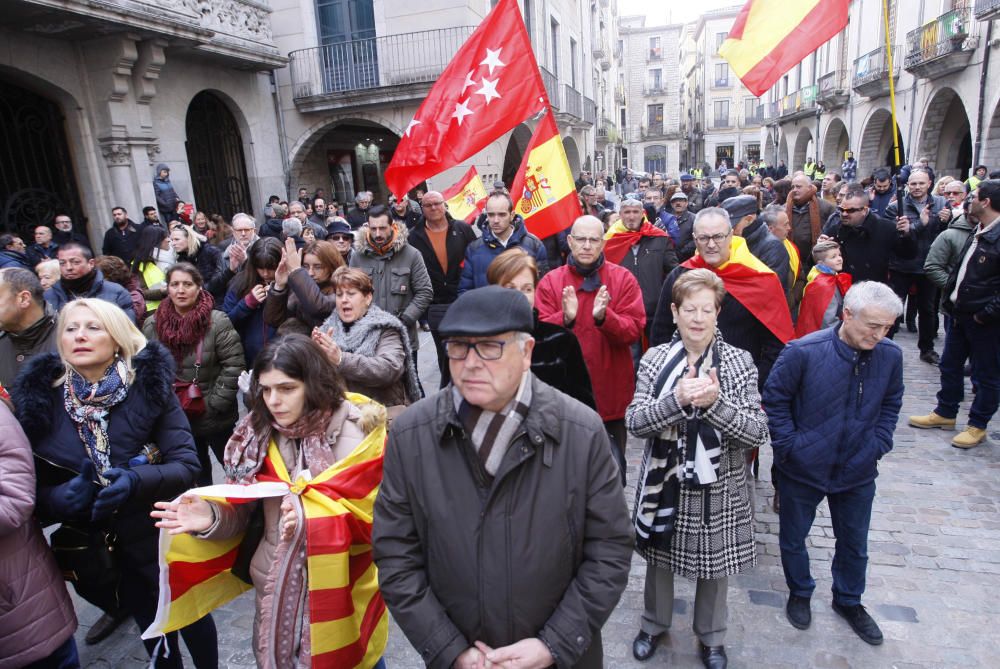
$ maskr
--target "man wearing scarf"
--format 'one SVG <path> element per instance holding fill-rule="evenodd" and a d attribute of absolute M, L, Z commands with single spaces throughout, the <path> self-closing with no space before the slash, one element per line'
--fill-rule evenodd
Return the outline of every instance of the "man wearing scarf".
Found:
<path fill-rule="evenodd" d="M 591 378 L 602 380 L 594 386 L 597 408 L 606 428 L 613 438 L 623 483 L 625 479 L 624 451 L 627 434 L 624 422 L 625 410 L 634 395 L 635 376 L 631 350 L 632 344 L 640 340 L 646 324 L 646 311 L 639 283 L 630 271 L 612 262 L 606 262 L 603 223 L 593 216 L 582 216 L 576 220 L 568 237 L 570 252 L 567 265 L 551 270 L 539 283 L 536 294 L 536 302 L 540 320 L 564 326 L 572 330 L 579 340 Z"/>
<path fill-rule="evenodd" d="M 45 301 L 58 313 L 69 301 L 78 298 L 96 298 L 117 304 L 136 323 L 136 318 L 131 297 L 128 291 L 120 285 L 105 280 L 103 274 L 96 266 L 92 252 L 89 248 L 71 241 L 63 246 L 58 251 L 61 279 L 44 292 Z"/>
<path fill-rule="evenodd" d="M 790 238 L 797 248 L 803 263 L 802 270 L 793 290 L 795 303 L 800 299 L 805 283 L 804 278 L 812 267 L 811 252 L 822 232 L 822 228 L 835 210 L 835 206 L 820 198 L 807 175 L 798 172 L 791 180 L 792 184 L 786 204 L 786 210 L 791 226 Z"/>
<path fill-rule="evenodd" d="M 407 243 L 408 229 L 391 221 L 388 209 L 382 205 L 374 205 L 368 211 L 368 222 L 360 228 L 350 260 L 350 266 L 365 270 L 371 278 L 374 290 L 373 303 L 399 319 L 406 326 L 415 359 L 419 341 L 416 326 L 433 298 L 433 288 L 421 253 Z"/>

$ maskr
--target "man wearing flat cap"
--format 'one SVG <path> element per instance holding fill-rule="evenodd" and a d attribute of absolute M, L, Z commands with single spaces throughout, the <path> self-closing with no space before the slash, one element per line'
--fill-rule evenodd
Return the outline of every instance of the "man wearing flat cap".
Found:
<path fill-rule="evenodd" d="M 547 667 L 602 667 L 603 655 L 600 631 L 626 587 L 632 543 L 628 516 L 614 460 L 599 415 L 534 377 L 531 371 L 533 315 L 527 300 L 518 292 L 494 285 L 467 291 L 453 303 L 440 323 L 452 379 L 451 385 L 413 405 L 394 421 L 386 449 L 382 486 L 375 505 L 372 539 L 381 592 L 394 618 L 428 667 L 467 669 L 490 666 Z"/>
<path fill-rule="evenodd" d="M 728 212 L 734 235 L 744 238 L 749 252 L 764 263 L 778 276 L 782 286 L 788 285 L 790 267 L 788 252 L 781 241 L 772 234 L 763 219 L 759 218 L 758 200 L 752 195 L 740 195 L 726 200 L 722 203 L 722 208 Z"/>

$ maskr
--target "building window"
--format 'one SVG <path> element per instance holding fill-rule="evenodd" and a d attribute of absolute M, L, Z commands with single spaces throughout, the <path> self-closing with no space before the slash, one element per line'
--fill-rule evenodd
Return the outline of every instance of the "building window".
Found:
<path fill-rule="evenodd" d="M 649 59 L 658 60 L 662 57 L 661 44 L 661 38 L 658 36 L 649 37 Z"/>
<path fill-rule="evenodd" d="M 760 145 L 761 144 L 757 143 L 745 145 L 745 149 L 746 157 L 749 161 L 759 161 L 761 156 L 760 155 Z"/>
<path fill-rule="evenodd" d="M 559 47 L 559 23 L 552 17 L 550 25 L 550 62 L 553 74 L 558 78 L 559 74 L 558 64 L 559 65 L 558 53 Z"/>
<path fill-rule="evenodd" d="M 715 49 L 717 53 L 728 37 L 728 32 L 720 32 L 715 34 L 716 40 Z"/>
<path fill-rule="evenodd" d="M 729 65 L 726 63 L 717 63 L 715 66 L 715 87 L 729 87 Z"/>
<path fill-rule="evenodd" d="M 744 105 L 746 125 L 749 126 L 760 125 L 762 118 L 762 113 L 757 98 L 750 96 L 744 98 Z"/>
<path fill-rule="evenodd" d="M 577 88 L 577 41 L 571 37 L 569 41 L 570 49 L 570 65 L 571 85 L 573 88 Z"/>
<path fill-rule="evenodd" d="M 644 170 L 649 173 L 662 172 L 666 171 L 666 145 L 649 145 L 644 148 Z"/>
<path fill-rule="evenodd" d="M 730 107 L 730 102 L 727 98 L 726 100 L 716 100 L 714 103 L 714 128 L 726 128 L 730 127 L 730 121 L 729 117 Z"/>
<path fill-rule="evenodd" d="M 716 169 L 722 168 L 724 163 L 726 168 L 732 168 L 734 165 L 733 155 L 734 157 L 734 147 L 731 143 L 727 145 L 717 145 L 715 150 L 716 156 Z"/>
<path fill-rule="evenodd" d="M 649 72 L 649 86 L 652 91 L 659 91 L 663 89 L 662 80 L 662 69 L 651 69 Z"/>
<path fill-rule="evenodd" d="M 653 104 L 647 106 L 647 126 L 648 134 L 653 135 L 659 135 L 663 133 L 663 118 L 664 104 Z"/>

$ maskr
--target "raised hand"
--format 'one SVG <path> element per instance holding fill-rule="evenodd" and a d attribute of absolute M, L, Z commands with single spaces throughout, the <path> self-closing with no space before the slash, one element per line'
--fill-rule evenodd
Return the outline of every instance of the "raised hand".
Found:
<path fill-rule="evenodd" d="M 229 267 L 232 272 L 237 272 L 247 257 L 246 249 L 239 242 L 235 242 L 229 246 Z"/>
<path fill-rule="evenodd" d="M 286 261 L 289 273 L 302 267 L 302 259 L 301 252 L 297 249 L 294 238 L 287 238 L 285 241 L 285 247 L 283 257 Z"/>
<path fill-rule="evenodd" d="M 563 289 L 562 296 L 562 307 L 564 319 L 564 324 L 568 325 L 573 323 L 576 318 L 578 310 L 578 299 L 573 286 L 567 286 Z"/>
<path fill-rule="evenodd" d="M 286 287 L 290 272 L 288 264 L 288 259 L 287 250 L 282 250 L 281 258 L 275 270 L 274 277 L 274 287 L 279 290 L 282 290 Z"/>
<path fill-rule="evenodd" d="M 157 502 L 153 505 L 156 510 L 151 512 L 150 516 L 158 521 L 154 524 L 157 528 L 166 529 L 172 535 L 203 532 L 211 526 L 214 519 L 210 504 L 196 495 L 184 494 L 177 502 Z"/>
<path fill-rule="evenodd" d="M 606 285 L 602 285 L 598 291 L 595 297 L 592 314 L 595 321 L 603 321 L 606 315 L 606 310 L 611 298 Z"/>

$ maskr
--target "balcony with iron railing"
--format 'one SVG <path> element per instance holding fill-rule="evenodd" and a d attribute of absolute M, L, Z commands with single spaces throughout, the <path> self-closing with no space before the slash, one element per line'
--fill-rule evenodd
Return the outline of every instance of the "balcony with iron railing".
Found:
<path fill-rule="evenodd" d="M 743 126 L 745 128 L 760 127 L 764 122 L 764 105 L 756 105 L 758 106 L 746 107 L 745 112 Z"/>
<path fill-rule="evenodd" d="M 963 70 L 969 63 L 978 45 L 978 38 L 971 34 L 974 24 L 970 20 L 970 8 L 965 5 L 942 15 L 918 28 L 907 33 L 906 38 L 904 68 L 918 78 L 933 79 Z"/>
<path fill-rule="evenodd" d="M 828 111 L 842 107 L 846 105 L 850 97 L 849 88 L 847 84 L 847 70 L 836 70 L 820 77 L 818 81 L 818 87 L 817 102 L 824 110 Z"/>
<path fill-rule="evenodd" d="M 649 97 L 661 96 L 665 94 L 665 90 L 662 83 L 651 82 L 653 83 L 647 83 L 643 88 L 643 95 Z"/>
<path fill-rule="evenodd" d="M 715 78 L 712 84 L 712 88 L 719 89 L 730 88 L 733 84 L 733 80 L 729 78 Z"/>
<path fill-rule="evenodd" d="M 664 126 L 662 122 L 655 122 L 641 127 L 640 134 L 640 138 L 641 140 L 660 138 L 665 136 Z"/>
<path fill-rule="evenodd" d="M 595 101 L 583 95 L 583 114 L 582 119 L 585 124 L 594 125 L 597 119 L 597 106 Z"/>
<path fill-rule="evenodd" d="M 781 102 L 781 110 L 780 119 L 783 121 L 788 121 L 810 115 L 815 113 L 817 106 L 816 97 L 818 93 L 818 85 L 804 86 L 797 91 L 784 97 Z"/>
<path fill-rule="evenodd" d="M 725 129 L 732 128 L 733 124 L 730 117 L 728 115 L 714 118 L 712 122 L 712 129 Z"/>
<path fill-rule="evenodd" d="M 618 139 L 618 133 L 614 122 L 606 117 L 602 117 L 596 129 L 596 135 L 597 143 L 603 145 L 610 143 L 615 143 Z"/>
<path fill-rule="evenodd" d="M 563 89 L 565 104 L 560 110 L 577 119 L 583 119 L 583 107 L 582 94 L 569 84 L 563 84 Z"/>
<path fill-rule="evenodd" d="M 780 117 L 781 111 L 781 100 L 770 102 L 763 105 L 765 121 L 771 121 L 776 120 Z"/>
<path fill-rule="evenodd" d="M 304 112 L 383 103 L 396 103 L 422 99 L 475 27 L 465 26 L 352 40 L 294 51 L 289 54 L 293 97 L 298 108 Z"/>
<path fill-rule="evenodd" d="M 647 52 L 647 62 L 654 61 L 658 61 L 662 60 L 662 49 L 659 47 L 650 47 Z"/>
<path fill-rule="evenodd" d="M 854 91 L 870 99 L 881 97 L 889 94 L 889 63 L 890 51 L 883 46 L 858 57 L 854 62 L 853 75 L 851 85 Z M 898 44 L 891 47 L 893 66 L 892 76 L 894 81 L 898 80 L 900 70 L 901 48 Z"/>
<path fill-rule="evenodd" d="M 551 106 L 557 110 L 561 108 L 561 99 L 558 82 L 558 78 L 554 74 L 544 67 L 540 66 L 539 68 L 543 81 Z"/>
<path fill-rule="evenodd" d="M 974 8 L 975 19 L 982 21 L 987 21 L 1000 18 L 1000 0 L 976 0 Z"/>

